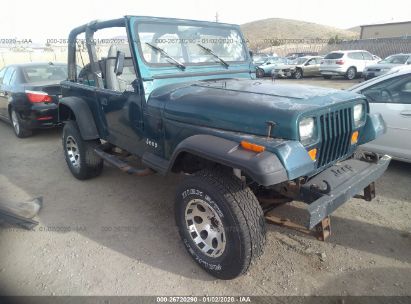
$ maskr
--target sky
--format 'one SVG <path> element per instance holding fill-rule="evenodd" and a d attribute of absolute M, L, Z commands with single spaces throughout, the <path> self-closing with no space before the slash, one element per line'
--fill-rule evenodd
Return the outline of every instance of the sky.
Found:
<path fill-rule="evenodd" d="M 153 0 L 149 1 L 133 0 L 117 0 L 113 1 L 95 0 L 68 0 L 64 1 L 38 0 L 31 1 L 21 0 L 6 0 L 1 5 L 2 15 L 0 19 L 0 39 L 30 39 L 36 42 L 52 39 L 62 39 L 67 38 L 69 31 L 75 27 L 96 19 L 113 19 L 126 15 L 139 15 L 195 19 L 214 21 L 217 11 L 221 22 L 240 24 L 266 18 L 285 18 L 318 23 L 345 29 L 351 27 L 365 24 L 404 21 L 411 21 L 411 9 L 408 1 L 402 0 L 327 0 L 318 0 L 304 1 L 300 0 L 288 1 L 262 0 L 257 1 L 233 0 Z"/>

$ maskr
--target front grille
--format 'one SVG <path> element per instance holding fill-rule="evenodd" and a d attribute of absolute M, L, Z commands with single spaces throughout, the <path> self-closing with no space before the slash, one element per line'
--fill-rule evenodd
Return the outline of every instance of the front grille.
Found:
<path fill-rule="evenodd" d="M 322 140 L 318 158 L 318 167 L 324 166 L 334 161 L 339 159 L 348 154 L 351 145 L 350 140 L 352 129 L 352 112 L 351 108 L 347 108 L 325 114 L 320 116 L 321 140 Z"/>

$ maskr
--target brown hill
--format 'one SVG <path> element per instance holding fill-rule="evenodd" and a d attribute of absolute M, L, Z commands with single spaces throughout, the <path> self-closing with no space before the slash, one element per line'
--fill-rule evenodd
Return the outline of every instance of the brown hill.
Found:
<path fill-rule="evenodd" d="M 358 33 L 329 26 L 314 23 L 295 20 L 278 18 L 271 18 L 269 19 L 259 20 L 241 25 L 242 30 L 246 37 L 250 42 L 250 47 L 253 49 L 262 49 L 277 44 L 283 44 L 287 42 L 287 39 L 319 39 L 321 40 L 333 38 L 337 36 L 341 39 L 351 39 L 358 38 Z"/>

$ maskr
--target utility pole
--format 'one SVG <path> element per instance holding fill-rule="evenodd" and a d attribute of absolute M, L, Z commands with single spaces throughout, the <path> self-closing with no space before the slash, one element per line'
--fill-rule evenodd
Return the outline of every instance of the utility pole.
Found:
<path fill-rule="evenodd" d="M 215 22 L 219 22 L 219 16 L 218 12 L 216 12 L 215 17 Z"/>

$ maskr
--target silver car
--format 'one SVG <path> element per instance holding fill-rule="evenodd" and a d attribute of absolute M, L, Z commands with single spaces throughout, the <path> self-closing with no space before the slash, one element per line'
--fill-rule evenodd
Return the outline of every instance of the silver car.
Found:
<path fill-rule="evenodd" d="M 361 147 L 365 150 L 382 154 L 388 154 L 395 159 L 408 162 L 411 162 L 411 66 L 405 66 L 394 68 L 386 74 L 359 84 L 348 90 L 365 95 L 369 102 L 371 113 L 381 113 L 387 125 L 387 133 L 377 139 Z"/>
<path fill-rule="evenodd" d="M 271 76 L 273 70 L 276 66 L 285 64 L 287 61 L 287 59 L 282 57 L 271 57 L 264 62 L 264 63 L 257 67 L 256 72 L 257 77 L 260 78 L 264 77 L 265 76 Z"/>
<path fill-rule="evenodd" d="M 262 64 L 268 59 L 269 59 L 270 56 L 267 54 L 253 54 L 252 61 L 253 59 L 253 63 L 256 67 Z"/>
<path fill-rule="evenodd" d="M 322 61 L 323 57 L 319 56 L 303 56 L 305 57 L 300 57 L 293 60 L 287 62 L 287 64 L 277 65 L 273 71 L 275 77 L 280 77 L 284 78 L 287 77 L 291 77 L 296 79 L 300 79 L 306 76 L 321 76 L 319 69 L 321 61 Z"/>
<path fill-rule="evenodd" d="M 326 79 L 330 79 L 334 76 L 345 76 L 345 78 L 351 80 L 362 74 L 365 68 L 370 65 L 377 63 L 379 59 L 375 59 L 372 54 L 367 51 L 363 50 L 343 50 L 332 52 L 326 55 L 323 60 L 320 67 L 320 72 L 322 76 Z"/>
<path fill-rule="evenodd" d="M 364 79 L 366 80 L 382 75 L 386 73 L 394 67 L 401 65 L 411 64 L 411 54 L 396 54 L 388 57 L 383 60 L 380 61 L 376 64 L 368 66 L 364 69 L 363 74 Z"/>

